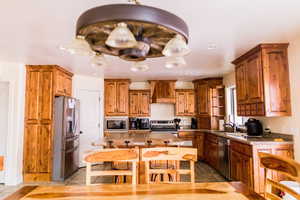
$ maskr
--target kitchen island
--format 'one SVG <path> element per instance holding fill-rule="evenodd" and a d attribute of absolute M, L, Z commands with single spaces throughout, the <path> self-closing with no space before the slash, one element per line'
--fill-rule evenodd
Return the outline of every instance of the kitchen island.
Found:
<path fill-rule="evenodd" d="M 142 131 L 140 132 L 112 132 L 99 141 L 94 142 L 93 146 L 108 148 L 139 148 L 140 155 L 141 157 L 141 151 L 143 148 L 160 147 L 188 147 L 192 148 L 193 144 L 192 139 L 188 139 L 178 138 L 178 135 L 166 132 L 152 132 Z M 178 169 L 180 167 L 180 163 L 175 161 L 154 161 L 156 162 L 151 162 L 151 166 L 159 168 L 174 167 Z M 137 183 L 141 184 L 145 183 L 145 163 L 141 160 L 138 165 L 137 175 L 138 179 Z M 113 168 L 120 169 L 124 169 L 128 168 L 127 163 L 121 162 L 114 162 Z M 121 183 L 125 180 L 129 182 L 131 181 L 131 177 L 118 177 L 118 182 Z M 157 179 L 157 183 L 161 181 Z M 180 178 L 178 177 L 172 177 L 175 178 Z"/>

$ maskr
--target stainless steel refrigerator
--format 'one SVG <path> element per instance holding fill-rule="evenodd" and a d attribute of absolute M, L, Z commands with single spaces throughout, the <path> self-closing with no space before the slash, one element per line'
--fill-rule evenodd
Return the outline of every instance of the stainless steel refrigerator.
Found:
<path fill-rule="evenodd" d="M 79 137 L 80 133 L 79 124 L 79 100 L 73 98 L 60 96 L 55 98 L 54 112 L 55 118 L 55 122 L 53 154 L 53 164 L 52 181 L 63 181 L 77 171 L 79 167 Z"/>

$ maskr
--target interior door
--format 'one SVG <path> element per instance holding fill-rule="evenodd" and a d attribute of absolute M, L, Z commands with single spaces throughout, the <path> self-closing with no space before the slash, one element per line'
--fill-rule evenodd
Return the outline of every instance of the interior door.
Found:
<path fill-rule="evenodd" d="M 4 183 L 5 181 L 5 167 L 6 153 L 6 149 L 8 126 L 8 118 L 9 90 L 9 83 L 7 82 L 0 82 L 0 111 L 1 109 L 0 116 L 0 131 L 1 129 L 0 136 L 1 140 L 0 141 L 0 156 L 3 156 L 4 158 L 4 171 L 0 171 L 0 183 Z"/>
<path fill-rule="evenodd" d="M 77 98 L 80 102 L 80 128 L 82 132 L 80 136 L 79 157 L 80 163 L 80 167 L 84 166 L 86 165 L 82 162 L 83 160 L 83 156 L 84 152 L 85 152 L 92 149 L 92 142 L 99 141 L 101 137 L 101 132 L 100 130 L 104 127 L 100 127 L 100 114 L 101 106 L 100 91 L 83 90 L 79 90 Z"/>

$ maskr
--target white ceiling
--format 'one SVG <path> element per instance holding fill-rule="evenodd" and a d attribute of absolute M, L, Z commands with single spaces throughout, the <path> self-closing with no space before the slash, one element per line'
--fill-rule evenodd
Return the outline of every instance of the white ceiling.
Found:
<path fill-rule="evenodd" d="M 300 0 L 294 0 L 167 0 L 141 0 L 143 4 L 160 8 L 170 11 L 184 19 L 190 28 L 190 47 L 193 52 L 186 57 L 188 67 L 177 69 L 164 69 L 165 58 L 153 59 L 147 61 L 152 69 L 146 72 L 134 73 L 130 71 L 130 63 L 112 57 L 108 57 L 110 65 L 102 69 L 92 67 L 87 57 L 73 56 L 59 50 L 57 46 L 69 43 L 74 36 L 76 20 L 83 11 L 96 6 L 114 3 L 126 3 L 126 0 L 28 0 L 24 1 L 16 0 L 1 1 L 0 14 L 0 61 L 20 62 L 28 64 L 57 64 L 67 68 L 78 74 L 111 77 L 128 77 L 135 80 L 158 79 L 172 79 L 189 80 L 206 76 L 221 75 L 234 69 L 230 62 L 239 55 L 261 42 L 289 42 L 300 34 Z M 210 44 L 215 44 L 218 48 L 211 50 L 207 49 Z"/>

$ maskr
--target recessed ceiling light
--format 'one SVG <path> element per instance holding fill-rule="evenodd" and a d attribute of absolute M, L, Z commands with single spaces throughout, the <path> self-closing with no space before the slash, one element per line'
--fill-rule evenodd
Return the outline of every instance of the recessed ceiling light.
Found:
<path fill-rule="evenodd" d="M 214 43 L 210 43 L 208 46 L 209 51 L 210 50 L 213 50 L 217 48 L 217 45 Z"/>

